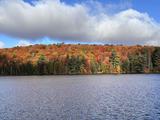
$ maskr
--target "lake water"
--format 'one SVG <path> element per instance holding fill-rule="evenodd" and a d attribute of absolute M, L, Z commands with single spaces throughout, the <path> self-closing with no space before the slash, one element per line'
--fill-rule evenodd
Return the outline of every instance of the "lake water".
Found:
<path fill-rule="evenodd" d="M 160 120 L 160 75 L 89 75 L 83 76 L 38 76 L 4 77 L 0 77 L 0 120 L 106 120 Z"/>

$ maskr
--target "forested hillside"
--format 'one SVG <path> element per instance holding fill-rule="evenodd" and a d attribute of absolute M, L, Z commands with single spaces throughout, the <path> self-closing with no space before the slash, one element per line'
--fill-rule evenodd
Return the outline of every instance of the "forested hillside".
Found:
<path fill-rule="evenodd" d="M 0 49 L 0 75 L 47 75 L 70 74 L 94 74 L 127 73 L 160 73 L 160 47 L 142 46 L 136 45 L 138 46 L 126 46 L 118 45 L 120 46 L 106 45 L 84 45 L 76 44 L 78 45 L 62 44 L 54 44 L 52 45 L 36 45 L 24 47 L 19 47 Z"/>

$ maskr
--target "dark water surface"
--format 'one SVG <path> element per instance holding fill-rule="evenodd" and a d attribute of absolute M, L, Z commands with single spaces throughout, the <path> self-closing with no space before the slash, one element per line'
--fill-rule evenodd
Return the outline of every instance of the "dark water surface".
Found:
<path fill-rule="evenodd" d="M 89 75 L 85 76 L 35 76 L 27 77 L 29 76 L 13 77 L 0 77 L 0 120 L 160 120 L 160 75 L 96 75 Z"/>

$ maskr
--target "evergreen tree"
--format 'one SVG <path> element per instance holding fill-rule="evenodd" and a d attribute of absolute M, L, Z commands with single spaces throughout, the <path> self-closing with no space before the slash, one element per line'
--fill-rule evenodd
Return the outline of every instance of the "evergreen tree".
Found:
<path fill-rule="evenodd" d="M 155 69 L 160 71 L 160 47 L 159 47 L 155 48 L 155 49 L 152 55 L 152 60 L 153 66 Z"/>
<path fill-rule="evenodd" d="M 113 50 L 111 55 L 110 58 L 110 62 L 113 68 L 113 72 L 118 72 L 119 74 L 120 70 L 120 59 L 116 52 L 114 51 L 116 50 Z"/>
<path fill-rule="evenodd" d="M 82 68 L 84 68 L 85 64 L 85 60 L 84 57 L 76 56 L 78 57 L 73 56 L 69 57 L 70 56 L 67 56 L 66 61 L 67 70 L 68 74 L 81 74 L 82 70 L 81 72 Z"/>
<path fill-rule="evenodd" d="M 146 64 L 147 66 L 147 62 L 146 59 L 147 61 L 146 57 L 140 54 L 138 55 L 132 55 L 129 57 L 130 61 L 130 69 L 131 73 L 144 73 L 145 72 Z"/>
<path fill-rule="evenodd" d="M 122 66 L 121 66 L 123 74 L 124 73 L 130 73 L 130 61 L 128 59 L 126 60 L 123 62 L 122 61 Z"/>
<path fill-rule="evenodd" d="M 47 75 L 48 74 L 47 67 L 46 63 L 47 63 L 46 57 L 42 54 L 39 58 L 38 62 L 37 60 L 38 73 L 41 75 Z"/>
<path fill-rule="evenodd" d="M 54 61 L 50 61 L 47 63 L 47 67 L 48 73 L 49 75 L 53 75 L 54 73 Z"/>

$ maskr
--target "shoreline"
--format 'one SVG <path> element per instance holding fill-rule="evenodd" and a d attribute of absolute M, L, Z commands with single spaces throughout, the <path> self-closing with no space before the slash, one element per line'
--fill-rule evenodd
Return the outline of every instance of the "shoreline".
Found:
<path fill-rule="evenodd" d="M 0 77 L 14 77 L 18 76 L 16 77 L 21 76 L 19 77 L 24 76 L 95 76 L 108 75 L 116 75 L 114 76 L 123 75 L 160 75 L 160 73 L 135 73 L 121 74 L 123 73 L 118 74 L 114 74 L 110 73 L 112 74 L 109 73 L 107 74 L 63 74 L 49 75 L 0 75 Z"/>

